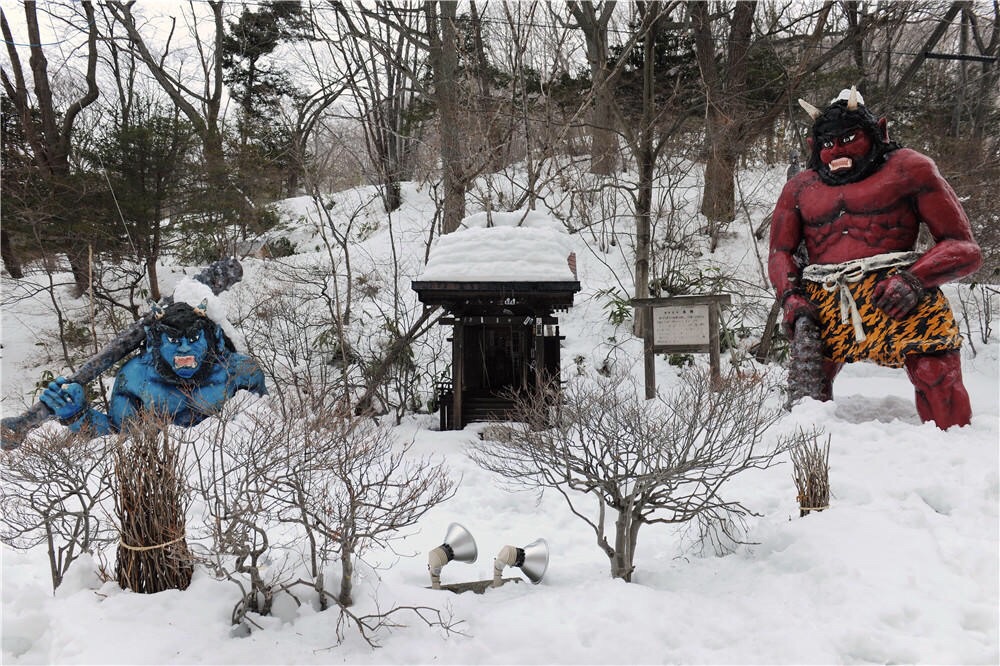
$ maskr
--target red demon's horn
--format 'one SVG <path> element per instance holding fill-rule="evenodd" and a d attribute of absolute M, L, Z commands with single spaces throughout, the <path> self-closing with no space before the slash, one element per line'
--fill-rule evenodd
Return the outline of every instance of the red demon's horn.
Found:
<path fill-rule="evenodd" d="M 806 111 L 813 120 L 815 120 L 821 115 L 821 111 L 816 107 L 807 102 L 799 97 L 798 101 L 799 105 Z"/>
<path fill-rule="evenodd" d="M 848 100 L 847 106 L 848 110 L 855 111 L 858 109 L 859 99 L 859 95 L 856 86 L 852 86 Z"/>

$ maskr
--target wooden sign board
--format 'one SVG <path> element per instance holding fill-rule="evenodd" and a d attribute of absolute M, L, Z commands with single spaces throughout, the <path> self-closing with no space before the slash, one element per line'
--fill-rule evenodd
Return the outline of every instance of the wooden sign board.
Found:
<path fill-rule="evenodd" d="M 690 352 L 708 352 L 710 347 L 709 305 L 701 304 L 697 305 L 675 305 L 652 307 L 653 341 L 653 352 L 685 353 Z"/>
<path fill-rule="evenodd" d="M 660 298 L 632 299 L 632 303 L 643 317 L 644 345 L 644 359 L 646 382 L 646 398 L 652 398 L 655 394 L 654 356 L 658 353 L 709 353 L 712 379 L 717 382 L 720 377 L 720 351 L 719 314 L 721 307 L 730 305 L 731 297 L 727 294 L 714 294 Z"/>

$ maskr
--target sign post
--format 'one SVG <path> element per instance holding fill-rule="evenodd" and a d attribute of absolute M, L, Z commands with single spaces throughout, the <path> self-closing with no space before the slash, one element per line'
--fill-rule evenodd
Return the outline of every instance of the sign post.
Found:
<path fill-rule="evenodd" d="M 720 307 L 731 305 L 731 297 L 727 294 L 715 294 L 654 298 L 632 299 L 631 304 L 640 311 L 636 313 L 644 319 L 644 358 L 646 399 L 655 397 L 654 359 L 656 353 L 710 353 L 711 380 L 714 386 L 721 384 L 719 316 Z"/>

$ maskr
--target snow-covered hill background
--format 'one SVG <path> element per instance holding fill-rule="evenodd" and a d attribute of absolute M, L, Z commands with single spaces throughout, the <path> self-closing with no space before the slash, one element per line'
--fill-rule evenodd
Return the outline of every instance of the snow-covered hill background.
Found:
<path fill-rule="evenodd" d="M 973 405 L 972 425 L 943 432 L 918 420 L 905 372 L 864 364 L 845 367 L 831 403 L 804 402 L 785 417 L 768 437 L 816 426 L 830 435 L 831 509 L 800 519 L 790 462 L 737 477 L 726 491 L 760 514 L 748 520 L 747 544 L 721 557 L 683 528 L 654 525 L 640 531 L 633 583 L 610 579 L 608 563 L 591 530 L 570 512 L 559 495 L 511 492 L 465 456 L 483 425 L 441 433 L 437 415 L 427 410 L 433 384 L 420 384 L 416 412 L 403 410 L 394 437 L 413 444 L 410 454 L 443 462 L 459 485 L 454 497 L 431 511 L 390 550 L 369 552 L 356 571 L 356 609 L 363 613 L 402 605 L 440 608 L 458 623 L 453 634 L 401 614 L 402 626 L 375 635 L 381 647 L 374 649 L 350 628 L 337 644 L 337 609 L 320 612 L 312 601 L 281 598 L 250 634 L 234 632 L 229 620 L 239 589 L 199 568 L 189 589 L 150 595 L 133 594 L 98 578 L 96 559 L 80 559 L 53 596 L 44 545 L 23 552 L 2 545 L 2 663 L 152 664 L 427 663 L 467 664 L 810 663 L 1000 663 L 1000 485 L 998 481 L 1000 322 L 994 306 L 988 343 L 980 341 L 982 323 L 971 317 L 972 343 L 963 348 L 964 375 Z M 384 343 L 387 321 L 405 330 L 419 310 L 409 284 L 423 269 L 434 206 L 427 189 L 411 182 L 403 187 L 404 207 L 387 217 L 371 187 L 336 193 L 322 211 L 307 197 L 279 203 L 285 227 L 272 233 L 294 243 L 296 254 L 282 259 L 245 258 L 243 282 L 218 298 L 238 342 L 253 354 L 265 354 L 269 337 L 279 334 L 282 302 L 312 309 L 317 335 L 328 320 L 310 277 L 344 270 L 335 237 L 318 233 L 318 224 L 347 235 L 356 295 L 352 345 Z M 611 366 L 642 378 L 641 342 L 609 319 L 611 289 L 631 293 L 633 226 L 623 202 L 614 226 L 585 227 L 581 222 L 587 203 L 553 190 L 535 206 L 574 231 L 566 239 L 576 256 L 582 290 L 570 312 L 561 314 L 563 377 Z M 727 325 L 758 331 L 771 301 L 761 272 L 768 242 L 754 240 L 753 231 L 769 211 L 784 179 L 784 166 L 740 174 L 745 215 L 731 225 L 716 253 L 701 252 L 699 271 L 738 279 L 739 293 Z M 45 283 L 49 276 L 38 272 L 19 282 L 3 275 L 2 344 L 3 416 L 22 411 L 43 371 L 63 372 L 52 347 L 55 318 L 46 291 L 30 296 L 29 282 Z M 540 585 L 507 585 L 481 595 L 429 590 L 426 559 L 453 521 L 463 524 L 477 540 L 480 558 L 473 564 L 451 562 L 441 574 L 445 584 L 492 578 L 492 559 L 502 546 L 547 540 L 551 565 Z M 435 327 L 414 348 L 414 363 L 433 378 L 448 369 L 447 329 Z M 669 201 L 668 223 L 697 228 L 695 181 Z M 724 355 L 725 367 L 782 373 L 780 366 L 756 366 L 747 352 L 752 336 Z M 316 366 L 274 363 L 269 382 L 318 373 Z M 164 294 L 198 270 L 167 265 L 161 271 Z M 660 358 L 656 367 L 659 390 L 669 392 L 680 370 Z M 75 317 L 90 307 L 86 300 L 72 300 L 67 287 L 54 290 L 66 312 Z M 945 290 L 959 318 L 959 294 L 968 286 L 948 285 Z M 267 322 L 258 317 L 263 302 L 273 307 Z M 194 435 L 213 429 L 211 419 L 195 428 Z M 704 242 L 693 230 L 686 239 Z"/>

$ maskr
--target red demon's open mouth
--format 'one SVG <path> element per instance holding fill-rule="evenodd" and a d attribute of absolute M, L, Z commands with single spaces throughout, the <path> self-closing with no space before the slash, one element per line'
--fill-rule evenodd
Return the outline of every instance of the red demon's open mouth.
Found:
<path fill-rule="evenodd" d="M 842 158 L 837 158 L 831 161 L 829 164 L 830 171 L 836 171 L 853 168 L 853 162 L 850 158 L 846 157 L 840 157 Z"/>
<path fill-rule="evenodd" d="M 188 355 L 190 356 L 174 356 L 174 368 L 195 368 L 197 364 L 194 356 Z"/>

